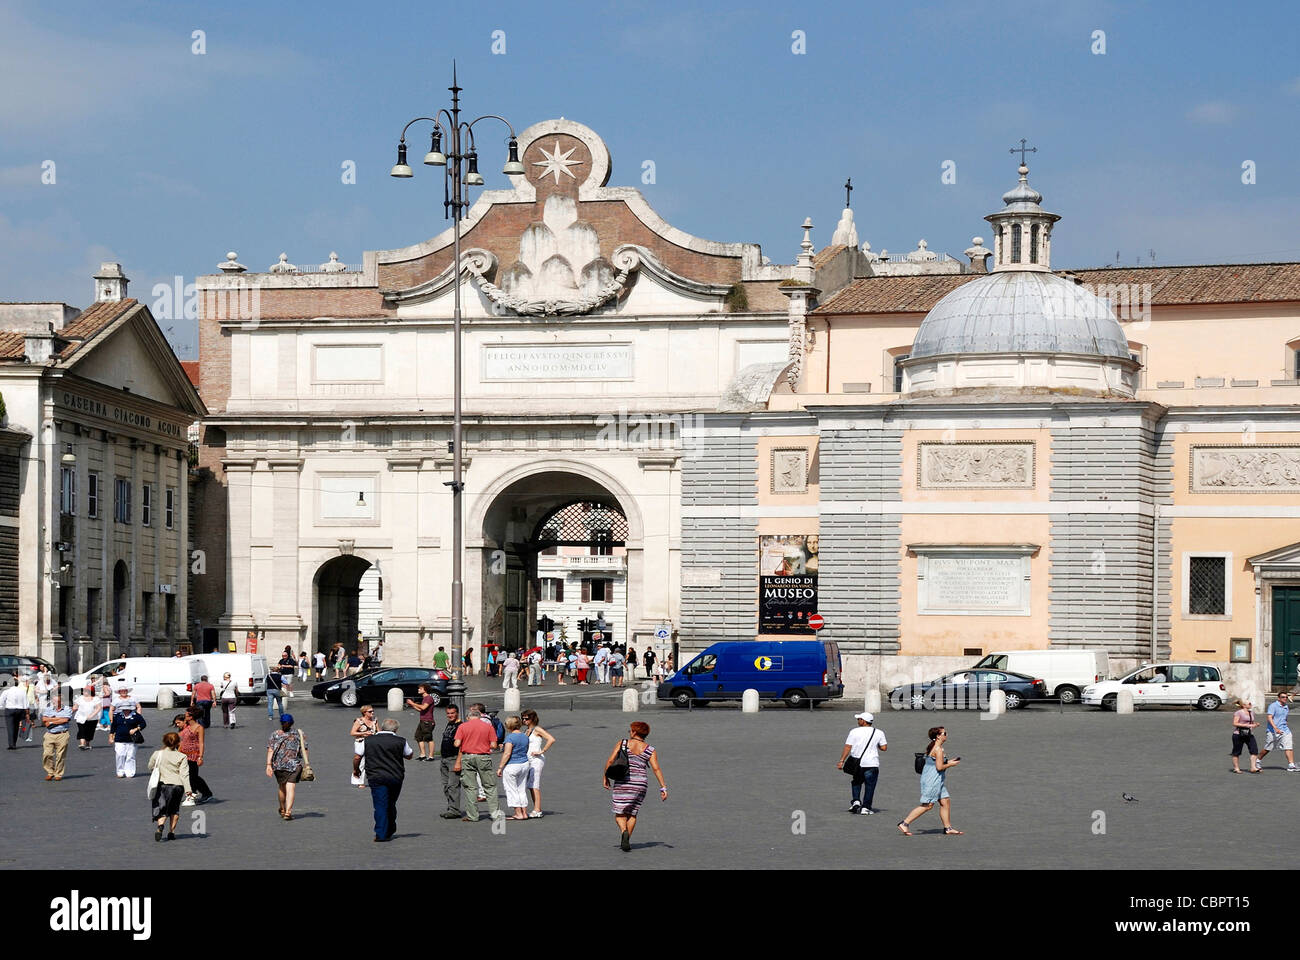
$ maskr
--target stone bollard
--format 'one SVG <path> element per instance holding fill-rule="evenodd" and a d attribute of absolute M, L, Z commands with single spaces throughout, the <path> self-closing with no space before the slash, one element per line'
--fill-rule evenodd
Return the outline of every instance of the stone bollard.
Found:
<path fill-rule="evenodd" d="M 405 698 L 401 687 L 393 687 L 388 691 L 387 698 L 387 711 L 394 713 L 400 713 L 404 706 L 404 702 Z"/>
<path fill-rule="evenodd" d="M 742 698 L 742 712 L 747 713 L 755 713 L 759 712 L 759 692 L 755 689 L 751 688 L 743 691 Z"/>
<path fill-rule="evenodd" d="M 1004 691 L 1000 689 L 990 691 L 987 712 L 990 717 L 995 717 L 1004 715 L 1007 709 L 1006 704 L 1006 695 Z"/>
<path fill-rule="evenodd" d="M 622 708 L 623 712 L 637 712 L 639 708 L 639 696 L 636 689 L 624 689 L 622 696 Z"/>
<path fill-rule="evenodd" d="M 1135 703 L 1132 689 L 1128 687 L 1121 687 L 1116 697 L 1115 708 L 1117 714 L 1133 714 L 1135 711 Z"/>
<path fill-rule="evenodd" d="M 165 687 L 160 687 L 157 698 L 156 707 L 158 710 L 169 711 L 174 708 L 174 695 L 172 689 Z"/>
<path fill-rule="evenodd" d="M 865 712 L 876 714 L 880 713 L 882 706 L 882 695 L 879 688 L 874 686 L 868 690 L 865 697 L 864 708 Z"/>
<path fill-rule="evenodd" d="M 515 686 L 504 690 L 504 698 L 503 711 L 507 714 L 516 714 L 520 711 L 521 698 L 519 689 Z"/>

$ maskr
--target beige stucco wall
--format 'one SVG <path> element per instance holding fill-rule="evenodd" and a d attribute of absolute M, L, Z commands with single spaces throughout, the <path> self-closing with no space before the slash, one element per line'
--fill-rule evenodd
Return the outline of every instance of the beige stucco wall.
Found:
<path fill-rule="evenodd" d="M 1151 321 L 1135 320 L 1121 324 L 1131 342 L 1146 346 L 1143 386 L 1153 389 L 1159 381 L 1184 381 L 1190 389 L 1196 377 L 1247 380 L 1256 380 L 1266 388 L 1271 380 L 1290 378 L 1288 342 L 1300 337 L 1300 321 L 1294 304 L 1261 304 L 1169 306 L 1153 308 Z"/>

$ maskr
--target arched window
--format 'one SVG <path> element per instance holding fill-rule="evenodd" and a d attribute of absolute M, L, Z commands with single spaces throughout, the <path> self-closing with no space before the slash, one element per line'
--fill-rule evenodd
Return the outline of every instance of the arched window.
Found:
<path fill-rule="evenodd" d="M 1039 226 L 1035 224 L 1031 226 L 1030 253 L 1030 263 L 1039 263 L 1038 249 L 1039 241 Z"/>
<path fill-rule="evenodd" d="M 1021 225 L 1014 222 L 1011 226 L 1011 239 L 1012 241 L 1010 261 L 1014 263 L 1020 263 L 1022 256 L 1022 232 Z"/>

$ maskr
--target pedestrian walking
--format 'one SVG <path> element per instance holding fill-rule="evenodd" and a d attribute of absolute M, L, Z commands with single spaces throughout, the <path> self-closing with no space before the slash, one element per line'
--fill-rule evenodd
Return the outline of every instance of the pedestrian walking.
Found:
<path fill-rule="evenodd" d="M 292 699 L 292 687 L 294 675 L 297 669 L 297 661 L 292 652 L 291 647 L 286 646 L 282 655 L 278 662 L 277 667 L 281 677 L 281 685 L 284 699 Z"/>
<path fill-rule="evenodd" d="M 345 676 L 345 672 L 347 660 L 346 652 L 342 644 L 336 644 L 333 650 L 333 665 L 334 675 L 333 679 L 341 679 Z"/>
<path fill-rule="evenodd" d="M 1261 768 L 1264 757 L 1273 749 L 1282 749 L 1288 761 L 1287 768 L 1288 772 L 1296 772 L 1297 768 L 1294 761 L 1293 740 L 1288 724 L 1290 698 L 1288 693 L 1279 693 L 1274 703 L 1269 705 L 1267 712 L 1267 724 L 1264 748 L 1259 754 L 1258 758 Z"/>
<path fill-rule="evenodd" d="M 266 677 L 267 720 L 275 720 L 283 711 L 283 703 L 282 680 L 281 674 L 275 670 L 271 670 Z"/>
<path fill-rule="evenodd" d="M 324 652 L 318 650 L 313 655 L 315 678 L 318 682 L 322 679 L 326 669 L 326 658 Z"/>
<path fill-rule="evenodd" d="M 204 803 L 211 799 L 213 794 L 199 771 L 204 762 L 205 742 L 205 732 L 198 720 L 199 709 L 195 707 L 189 707 L 186 712 L 175 716 L 172 721 L 180 737 L 180 749 L 190 763 L 189 778 L 198 796 L 191 795 L 186 799 L 185 804 Z"/>
<path fill-rule="evenodd" d="M 444 647 L 440 646 L 433 656 L 433 666 L 440 671 L 444 672 L 448 671 L 450 659 L 446 652 Z"/>
<path fill-rule="evenodd" d="M 493 647 L 488 647 L 485 662 L 488 676 L 495 678 L 497 669 L 497 650 Z"/>
<path fill-rule="evenodd" d="M 42 765 L 45 772 L 45 781 L 61 780 L 64 774 L 69 738 L 69 726 L 75 716 L 73 706 L 64 706 L 59 688 L 55 687 L 51 697 L 50 705 L 43 709 L 41 716 L 44 733 L 42 752 Z"/>
<path fill-rule="evenodd" d="M 306 651 L 300 651 L 298 658 L 298 675 L 300 680 L 305 683 L 310 679 L 311 663 L 307 655 Z"/>
<path fill-rule="evenodd" d="M 1250 773 L 1257 774 L 1262 772 L 1259 761 L 1257 742 L 1253 730 L 1260 725 L 1254 719 L 1252 701 L 1236 701 L 1238 709 L 1232 717 L 1233 730 L 1231 759 L 1234 773 L 1239 774 L 1243 772 L 1239 766 L 1239 758 L 1243 748 L 1247 749 L 1252 761 Z"/>
<path fill-rule="evenodd" d="M 100 680 L 99 692 L 100 700 L 99 729 L 107 731 L 111 725 L 113 691 L 109 679 L 105 677 Z"/>
<path fill-rule="evenodd" d="M 375 842 L 389 842 L 395 834 L 397 827 L 397 802 L 401 792 L 405 772 L 404 761 L 414 753 L 403 737 L 397 735 L 399 725 L 397 720 L 389 718 L 382 721 L 380 732 L 357 741 L 353 759 L 353 775 L 360 778 L 363 761 L 366 769 L 366 779 L 372 796 Z"/>
<path fill-rule="evenodd" d="M 626 659 L 624 654 L 614 649 L 610 654 L 608 661 L 608 671 L 611 687 L 624 687 L 624 667 Z"/>
<path fill-rule="evenodd" d="M 472 648 L 466 648 L 463 655 L 463 669 L 466 674 L 472 676 L 474 671 L 473 664 L 473 652 Z"/>
<path fill-rule="evenodd" d="M 433 742 L 435 726 L 435 714 L 436 701 L 428 684 L 422 684 L 418 686 L 417 699 L 407 699 L 404 704 L 416 711 L 419 717 L 414 736 L 418 751 L 417 762 L 431 761 L 435 759 Z M 426 757 L 426 745 L 428 753 Z"/>
<path fill-rule="evenodd" d="M 16 750 L 20 730 L 28 711 L 26 689 L 21 683 L 19 675 L 16 673 L 11 676 L 11 682 L 0 694 L 0 708 L 3 712 L 5 726 L 8 742 L 7 749 Z"/>
<path fill-rule="evenodd" d="M 540 650 L 535 650 L 527 655 L 527 661 L 529 674 L 528 686 L 542 685 L 543 680 L 543 656 Z"/>
<path fill-rule="evenodd" d="M 384 641 L 381 637 L 377 642 L 375 647 L 371 654 L 374 668 L 378 668 L 382 666 L 384 659 Z"/>
<path fill-rule="evenodd" d="M 502 666 L 503 689 L 517 689 L 518 685 L 518 675 L 520 663 L 514 650 L 508 652 Z"/>
<path fill-rule="evenodd" d="M 577 685 L 588 685 L 587 678 L 590 664 L 584 651 L 579 650 L 574 657 L 573 664 L 577 679 Z"/>
<path fill-rule="evenodd" d="M 946 771 L 960 763 L 960 756 L 950 760 L 946 759 L 945 747 L 948 737 L 945 727 L 936 727 L 927 731 L 930 741 L 925 752 L 924 766 L 921 775 L 919 804 L 897 826 L 903 835 L 912 836 L 909 827 L 911 823 L 938 804 L 944 835 L 962 835 L 964 832 L 953 827 L 951 821 L 951 807 L 949 793 L 946 786 Z"/>
<path fill-rule="evenodd" d="M 887 751 L 887 740 L 883 732 L 873 727 L 874 717 L 869 711 L 854 715 L 858 725 L 848 733 L 837 767 L 852 776 L 850 813 L 871 815 L 875 812 L 872 806 L 880 768 L 880 753 Z"/>
<path fill-rule="evenodd" d="M 379 725 L 375 717 L 375 708 L 370 705 L 363 705 L 349 732 L 354 741 L 354 751 L 356 744 L 362 743 L 365 739 L 379 732 Z M 361 788 L 365 788 L 367 784 L 363 760 L 360 770 L 353 773 L 350 781 L 351 785 Z"/>
<path fill-rule="evenodd" d="M 151 798 L 152 816 L 156 822 L 155 841 L 161 841 L 164 827 L 170 818 L 167 840 L 173 840 L 179 817 L 179 811 L 185 798 L 191 795 L 190 767 L 187 757 L 179 751 L 180 737 L 177 732 L 166 732 L 162 738 L 162 746 L 151 755 L 147 766 L 151 772 L 157 771 L 159 779 Z"/>
<path fill-rule="evenodd" d="M 628 673 L 629 678 L 634 682 L 636 681 L 636 673 L 639 665 L 638 660 L 638 651 L 633 647 L 629 647 L 627 653 L 626 657 Z"/>
<path fill-rule="evenodd" d="M 645 650 L 642 661 L 646 674 L 648 680 L 657 678 L 656 667 L 656 654 L 652 647 Z"/>
<path fill-rule="evenodd" d="M 82 750 L 90 750 L 100 715 L 102 711 L 102 701 L 92 685 L 86 687 L 76 702 L 76 710 L 74 716 L 74 720 L 77 726 L 78 747 Z"/>
<path fill-rule="evenodd" d="M 115 756 L 115 769 L 117 778 L 134 778 L 136 771 L 136 756 L 138 744 L 143 743 L 143 729 L 148 725 L 132 704 L 123 710 L 115 711 L 110 727 L 110 741 L 113 745 Z"/>
<path fill-rule="evenodd" d="M 194 684 L 191 699 L 191 705 L 196 707 L 200 710 L 199 721 L 205 730 L 210 727 L 211 711 L 216 695 L 215 687 L 209 680 L 205 673 L 198 683 Z"/>
<path fill-rule="evenodd" d="M 457 760 L 456 733 L 461 724 L 458 707 L 449 704 L 445 709 L 445 723 L 439 749 L 439 766 L 446 809 L 440 816 L 444 819 L 460 819 L 463 815 L 461 808 L 461 777 L 454 769 Z"/>
<path fill-rule="evenodd" d="M 236 708 L 238 703 L 239 689 L 238 684 L 227 671 L 223 676 L 218 694 L 222 709 L 223 726 L 230 729 L 234 729 L 236 725 Z"/>
<path fill-rule="evenodd" d="M 497 766 L 496 775 L 501 778 L 505 788 L 507 806 L 515 811 L 510 819 L 521 820 L 527 819 L 529 760 L 529 736 L 523 732 L 523 723 L 519 716 L 509 716 L 505 722 L 506 734 L 502 747 L 502 757 Z"/>
<path fill-rule="evenodd" d="M 24 742 L 31 743 L 33 739 L 33 727 L 39 721 L 40 711 L 42 707 L 36 689 L 38 672 L 34 671 L 23 678 L 27 708 L 21 727 L 21 732 L 24 737 Z"/>
<path fill-rule="evenodd" d="M 530 708 L 522 711 L 520 716 L 525 725 L 525 731 L 528 735 L 528 761 L 529 765 L 528 786 L 533 802 L 533 810 L 527 815 L 531 818 L 540 818 L 543 814 L 540 785 L 545 763 L 545 753 L 556 743 L 556 738 L 541 727 L 537 712 Z"/>
<path fill-rule="evenodd" d="M 309 764 L 308 750 L 304 732 L 294 729 L 294 717 L 286 712 L 280 718 L 281 729 L 273 733 L 268 740 L 265 773 L 276 780 L 280 816 L 283 821 L 292 821 L 296 788 Z"/>
<path fill-rule="evenodd" d="M 671 675 L 674 671 L 674 656 L 670 653 L 664 657 L 661 665 L 658 679 L 662 680 L 665 677 Z"/>
<path fill-rule="evenodd" d="M 468 720 L 457 729 L 454 745 L 458 753 L 453 769 L 461 778 L 465 822 L 476 822 L 479 818 L 477 805 L 478 787 L 481 783 L 484 798 L 487 804 L 490 818 L 495 819 L 499 816 L 498 787 L 490 756 L 498 742 L 494 726 L 489 722 L 485 724 L 480 705 L 470 706 Z"/>
<path fill-rule="evenodd" d="M 669 794 L 655 749 L 646 742 L 650 729 L 649 725 L 641 721 L 634 721 L 629 728 L 629 736 L 615 745 L 604 766 L 602 780 L 604 788 L 612 791 L 612 809 L 615 821 L 620 830 L 620 847 L 625 853 L 631 850 L 631 837 L 648 788 L 648 770 L 653 772 L 660 785 L 661 800 L 666 802 Z M 610 767 L 624 750 L 627 758 L 626 775 L 611 785 Z"/>

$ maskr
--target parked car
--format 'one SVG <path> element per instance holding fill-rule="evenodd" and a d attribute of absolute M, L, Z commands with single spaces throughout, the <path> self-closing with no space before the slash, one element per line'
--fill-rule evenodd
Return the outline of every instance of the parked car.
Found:
<path fill-rule="evenodd" d="M 804 706 L 810 699 L 814 704 L 843 696 L 839 647 L 834 641 L 809 640 L 784 641 L 723 641 L 710 646 L 664 680 L 657 689 L 658 700 L 671 700 L 677 707 L 688 707 L 694 702 L 741 700 L 746 689 L 756 689 L 763 700 L 783 700 L 791 707 Z"/>
<path fill-rule="evenodd" d="M 104 662 L 83 673 L 68 678 L 66 684 L 76 696 L 85 686 L 92 676 L 106 678 L 114 694 L 123 687 L 128 688 L 139 703 L 156 703 L 160 689 L 170 689 L 177 702 L 187 702 L 195 684 L 206 671 L 200 658 L 152 657 L 125 657 Z"/>
<path fill-rule="evenodd" d="M 1165 663 L 1146 665 L 1116 680 L 1108 680 L 1085 688 L 1081 697 L 1083 704 L 1114 710 L 1120 689 L 1132 689 L 1135 706 L 1191 705 L 1203 710 L 1216 710 L 1228 696 L 1219 669 L 1209 665 L 1193 663 Z"/>
<path fill-rule="evenodd" d="M 969 669 L 948 674 L 931 681 L 904 685 L 890 691 L 889 700 L 894 709 L 986 709 L 992 690 L 1001 689 L 1006 695 L 1007 709 L 1023 708 L 1029 702 L 1046 698 L 1046 688 L 1043 679 L 1007 671 Z"/>
<path fill-rule="evenodd" d="M 340 703 L 351 708 L 363 704 L 380 704 L 386 702 L 389 690 L 400 687 L 405 698 L 415 698 L 420 684 L 429 684 L 435 704 L 439 704 L 446 698 L 446 684 L 449 678 L 445 672 L 432 667 L 386 667 L 369 672 L 363 672 L 341 679 L 323 681 L 314 685 L 311 691 L 313 697 L 329 703 Z"/>
<path fill-rule="evenodd" d="M 12 676 L 14 672 L 28 674 L 41 666 L 45 666 L 51 673 L 55 673 L 54 666 L 42 658 L 35 656 L 6 654 L 0 656 L 0 689 L 12 683 Z"/>
<path fill-rule="evenodd" d="M 989 669 L 1014 672 L 1043 679 L 1048 696 L 1059 699 L 1061 703 L 1073 703 L 1077 701 L 1083 689 L 1111 677 L 1108 652 L 1098 649 L 1050 649 L 995 651 L 985 656 L 974 665 L 973 669 Z"/>

